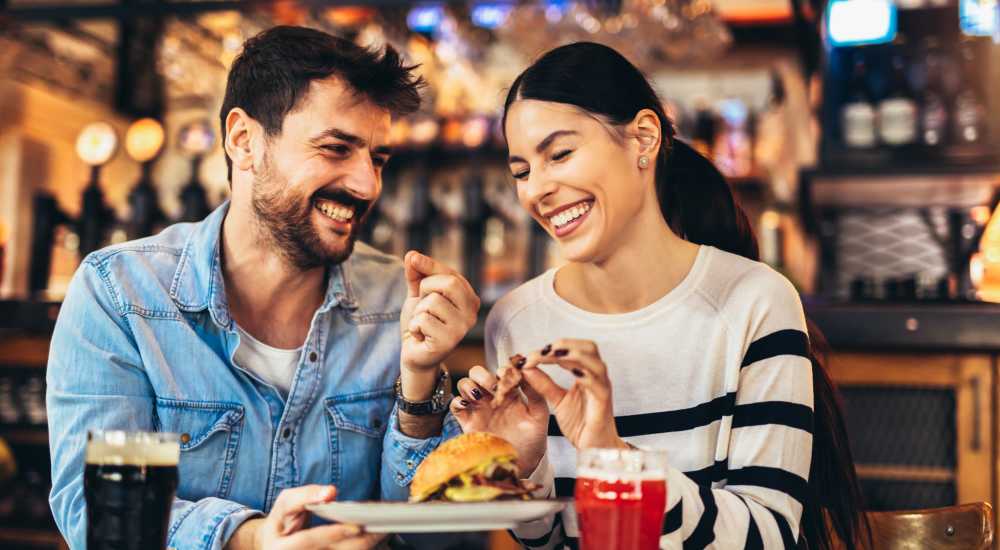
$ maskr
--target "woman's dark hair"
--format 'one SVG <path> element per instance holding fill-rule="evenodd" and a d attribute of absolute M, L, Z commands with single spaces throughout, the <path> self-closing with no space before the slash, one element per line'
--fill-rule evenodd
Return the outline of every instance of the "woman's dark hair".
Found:
<path fill-rule="evenodd" d="M 339 77 L 361 97 L 396 115 L 406 115 L 416 111 L 420 105 L 419 91 L 425 82 L 412 71 L 415 67 L 406 65 L 396 50 L 388 45 L 382 50 L 363 48 L 348 40 L 314 29 L 291 26 L 277 26 L 262 32 L 247 40 L 240 55 L 234 60 L 228 75 L 224 99 L 220 111 L 222 141 L 225 141 L 226 119 L 233 108 L 240 107 L 261 124 L 268 136 L 280 135 L 285 117 L 294 110 L 305 95 L 311 82 L 333 76 Z M 227 155 L 226 161 L 231 175 L 232 164 Z"/>
<path fill-rule="evenodd" d="M 504 122 L 512 102 L 522 99 L 556 102 L 575 106 L 615 127 L 627 125 L 643 108 L 655 112 L 662 128 L 662 140 L 656 164 L 656 189 L 662 213 L 674 232 L 688 241 L 713 247 L 759 261 L 758 243 L 745 213 L 735 201 L 727 181 L 710 161 L 674 136 L 674 129 L 657 94 L 643 74 L 623 56 L 609 47 L 594 43 L 581 42 L 560 47 L 546 53 L 520 75 L 511 86 L 505 103 Z M 838 393 L 824 366 L 826 341 L 816 326 L 808 322 L 814 393 L 814 433 L 808 490 L 801 520 L 799 547 L 822 550 L 832 550 L 835 535 L 850 549 L 871 547 L 870 527 L 864 514 L 861 494 L 848 441 Z"/>

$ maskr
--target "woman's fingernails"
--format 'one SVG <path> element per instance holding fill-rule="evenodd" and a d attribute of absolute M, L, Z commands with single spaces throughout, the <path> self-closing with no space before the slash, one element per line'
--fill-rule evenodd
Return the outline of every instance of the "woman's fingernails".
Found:
<path fill-rule="evenodd" d="M 473 388 L 471 392 L 472 395 L 475 400 L 478 400 L 482 398 L 482 394 L 480 390 L 477 388 Z"/>
<path fill-rule="evenodd" d="M 575 377 L 583 377 L 584 374 L 582 370 L 575 368 L 571 371 Z"/>
<path fill-rule="evenodd" d="M 527 359 L 523 356 L 518 354 L 511 357 L 511 362 L 515 368 L 519 369 L 523 368 L 526 363 Z"/>
<path fill-rule="evenodd" d="M 568 355 L 569 354 L 569 350 L 565 349 L 558 349 L 554 351 L 553 355 L 556 357 L 564 357 Z"/>
<path fill-rule="evenodd" d="M 469 404 L 469 402 L 468 401 L 463 399 L 464 400 L 460 400 L 460 404 L 464 407 L 468 406 Z"/>
<path fill-rule="evenodd" d="M 541 351 L 541 355 L 546 356 L 552 351 L 552 347 L 551 344 L 547 344 Z"/>

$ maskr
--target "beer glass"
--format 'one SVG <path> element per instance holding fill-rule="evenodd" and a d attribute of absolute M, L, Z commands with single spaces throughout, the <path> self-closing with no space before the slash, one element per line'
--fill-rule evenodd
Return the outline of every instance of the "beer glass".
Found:
<path fill-rule="evenodd" d="M 130 550 L 165 549 L 171 507 L 179 481 L 178 466 L 180 448 L 178 434 L 140 432 L 107 431 L 103 432 L 89 432 L 85 455 L 84 491 L 87 514 L 87 550 Z"/>
<path fill-rule="evenodd" d="M 606 449 L 584 449 L 579 452 L 577 476 L 575 488 L 575 504 L 580 531 L 582 550 L 658 550 L 666 501 L 667 455 L 661 451 Z"/>

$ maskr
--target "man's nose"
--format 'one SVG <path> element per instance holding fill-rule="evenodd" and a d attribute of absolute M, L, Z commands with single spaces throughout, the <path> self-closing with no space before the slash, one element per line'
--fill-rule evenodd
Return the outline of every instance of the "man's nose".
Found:
<path fill-rule="evenodd" d="M 348 187 L 352 191 L 360 198 L 367 200 L 375 200 L 378 196 L 380 184 L 380 175 L 374 164 L 372 157 L 365 153 L 355 155 L 355 162 L 352 163 L 348 177 Z"/>

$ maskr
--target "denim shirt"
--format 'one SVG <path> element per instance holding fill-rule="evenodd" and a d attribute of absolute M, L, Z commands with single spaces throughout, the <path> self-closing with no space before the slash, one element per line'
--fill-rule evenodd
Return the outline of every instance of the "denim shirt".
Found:
<path fill-rule="evenodd" d="M 398 430 L 393 387 L 399 372 L 400 339 L 399 314 L 407 290 L 400 261 L 359 243 L 348 261 L 330 268 L 325 301 L 314 314 L 287 400 L 272 386 L 232 362 L 240 340 L 227 305 L 220 263 L 220 230 L 228 207 L 226 203 L 200 223 L 173 225 L 156 236 L 106 248 L 87 256 L 72 280 L 52 336 L 47 375 L 47 396 L 53 484 L 50 502 L 57 525 L 73 549 L 86 547 L 86 517 L 83 490 L 84 453 L 87 430 L 154 430 L 181 434 L 180 484 L 170 517 L 167 545 L 181 550 L 222 548 L 242 521 L 267 513 L 281 490 L 312 483 L 337 485 L 337 500 L 404 500 L 416 466 L 437 444 L 461 430 L 449 414 L 442 435 L 423 440 L 407 437 Z"/>

